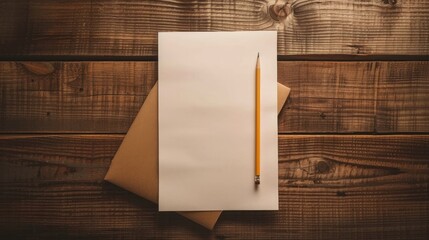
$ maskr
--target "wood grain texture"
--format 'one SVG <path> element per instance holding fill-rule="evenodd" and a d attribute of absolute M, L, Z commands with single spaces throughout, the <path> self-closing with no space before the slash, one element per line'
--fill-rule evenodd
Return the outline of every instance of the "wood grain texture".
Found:
<path fill-rule="evenodd" d="M 69 135 L 1 135 L 0 141 L 0 236 L 13 236 L 17 238 L 34 237 L 36 232 L 38 238 L 88 238 L 113 239 L 152 238 L 197 239 L 201 238 L 226 239 L 230 238 L 281 239 L 334 239 L 426 239 L 429 229 L 429 135 L 374 136 L 364 135 L 300 135 L 279 137 L 279 174 L 280 212 L 227 212 L 223 213 L 214 231 L 210 232 L 173 213 L 158 213 L 156 206 L 102 180 L 114 154 L 124 135 Z"/>
<path fill-rule="evenodd" d="M 369 132 L 376 133 L 399 132 L 429 132 L 429 62 L 279 62 L 278 71 L 278 81 L 291 88 L 291 93 L 287 103 L 279 118 L 279 131 L 283 133 L 304 132 Z"/>
<path fill-rule="evenodd" d="M 0 60 L 9 60 L 0 62 L 0 239 L 275 239 L 429 239 L 429 61 L 412 61 L 429 59 L 429 0 L 240 0 L 236 1 L 214 0 L 198 1 L 176 0 L 150 0 L 144 1 L 122 0 L 0 0 Z M 174 213 L 159 213 L 155 205 L 103 180 L 111 160 L 144 100 L 157 79 L 157 33 L 161 31 L 233 31 L 238 30 L 274 30 L 278 32 L 278 60 L 317 60 L 278 62 L 278 81 L 292 88 L 290 97 L 279 117 L 279 184 L 280 212 L 224 212 L 214 231 L 208 231 Z M 335 59 L 355 62 L 321 62 Z M 48 61 L 11 62 L 24 59 Z M 126 60 L 105 62 L 93 60 Z M 360 62 L 367 59 L 378 61 Z"/>
<path fill-rule="evenodd" d="M 154 1 L 100 0 L 87 1 L 75 0 L 66 1 L 46 0 L 2 0 L 0 4 L 0 57 L 36 56 L 157 56 L 157 33 L 161 31 L 224 31 L 247 30 L 278 30 L 278 55 L 330 54 L 371 55 L 429 55 L 429 2 L 425 0 L 400 0 L 396 1 L 378 0 L 357 1 L 345 0 L 316 1 L 312 0 L 287 0 L 272 1 L 258 0 L 222 1 L 210 0 L 204 1 L 168 0 Z"/>
<path fill-rule="evenodd" d="M 279 118 L 279 132 L 284 133 L 306 132 L 310 133 L 393 132 L 429 132 L 429 62 L 319 62 L 315 61 L 301 62 L 278 62 L 278 81 L 293 89 Z M 126 133 L 146 96 L 157 79 L 157 62 L 0 62 L 0 132 L 23 132 Z"/>
<path fill-rule="evenodd" d="M 0 62 L 0 129 L 4 132 L 95 132 L 126 132 L 140 108 L 142 103 L 157 79 L 156 62 L 54 62 L 50 63 L 32 62 Z M 55 70 L 46 74 L 40 74 L 40 72 L 47 72 L 51 67 Z"/>

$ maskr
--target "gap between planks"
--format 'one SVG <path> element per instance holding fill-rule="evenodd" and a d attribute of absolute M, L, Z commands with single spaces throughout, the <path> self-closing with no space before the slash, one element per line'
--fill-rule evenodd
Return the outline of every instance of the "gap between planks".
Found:
<path fill-rule="evenodd" d="M 346 62 L 353 61 L 429 61 L 429 55 L 358 55 L 336 54 L 310 54 L 306 55 L 277 55 L 277 61 L 342 61 Z M 144 62 L 146 61 L 150 62 L 154 61 L 158 61 L 158 56 L 101 56 L 67 55 L 26 55 L 28 56 L 20 55 L 0 55 L 0 61 L 72 61 L 76 61 L 80 62 L 85 61 L 140 61 Z"/>

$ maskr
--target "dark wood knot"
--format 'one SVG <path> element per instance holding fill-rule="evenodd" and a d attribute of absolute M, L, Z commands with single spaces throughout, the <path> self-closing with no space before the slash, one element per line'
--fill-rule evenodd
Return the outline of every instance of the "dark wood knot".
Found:
<path fill-rule="evenodd" d="M 346 196 L 346 192 L 342 191 L 337 191 L 336 194 L 338 197 L 345 197 Z"/>
<path fill-rule="evenodd" d="M 330 172 L 330 165 L 325 161 L 320 161 L 316 163 L 315 169 L 316 173 L 320 173 L 322 174 Z"/>
<path fill-rule="evenodd" d="M 397 2 L 397 0 L 383 0 L 383 3 L 386 4 L 395 5 Z"/>
<path fill-rule="evenodd" d="M 287 8 L 288 10 L 288 6 L 285 2 L 281 3 L 277 3 L 277 2 L 274 4 L 269 6 L 268 9 L 269 14 L 272 19 L 276 21 L 280 21 L 286 18 L 288 14 Z"/>

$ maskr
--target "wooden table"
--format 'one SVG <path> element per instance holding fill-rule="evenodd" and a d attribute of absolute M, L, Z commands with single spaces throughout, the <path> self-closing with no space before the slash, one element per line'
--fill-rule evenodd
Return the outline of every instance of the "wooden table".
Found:
<path fill-rule="evenodd" d="M 242 238 L 277 239 L 427 239 L 429 232 L 429 2 L 425 0 L 304 0 L 276 1 L 272 0 L 210 1 L 163 0 L 156 1 L 108 0 L 30 0 L 0 0 L 0 147 L 0 238 L 73 239 L 113 238 L 232 239 Z M 173 213 L 159 213 L 155 205 L 113 185 L 102 181 L 111 160 L 149 91 L 157 79 L 157 31 L 230 31 L 235 30 L 278 30 L 278 81 L 292 88 L 291 95 L 279 117 L 279 170 L 280 212 L 227 212 L 222 214 L 214 231 L 209 231 Z"/>

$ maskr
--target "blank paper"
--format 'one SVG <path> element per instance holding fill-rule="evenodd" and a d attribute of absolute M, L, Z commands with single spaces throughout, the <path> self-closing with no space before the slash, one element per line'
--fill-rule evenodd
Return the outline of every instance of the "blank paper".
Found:
<path fill-rule="evenodd" d="M 159 184 L 159 211 L 248 210 L 278 210 L 278 161 L 277 136 L 277 33 L 270 31 L 254 32 L 181 32 L 159 33 Z M 261 184 L 256 186 L 254 182 L 255 166 L 255 68 L 258 53 L 260 54 L 261 70 Z"/>

